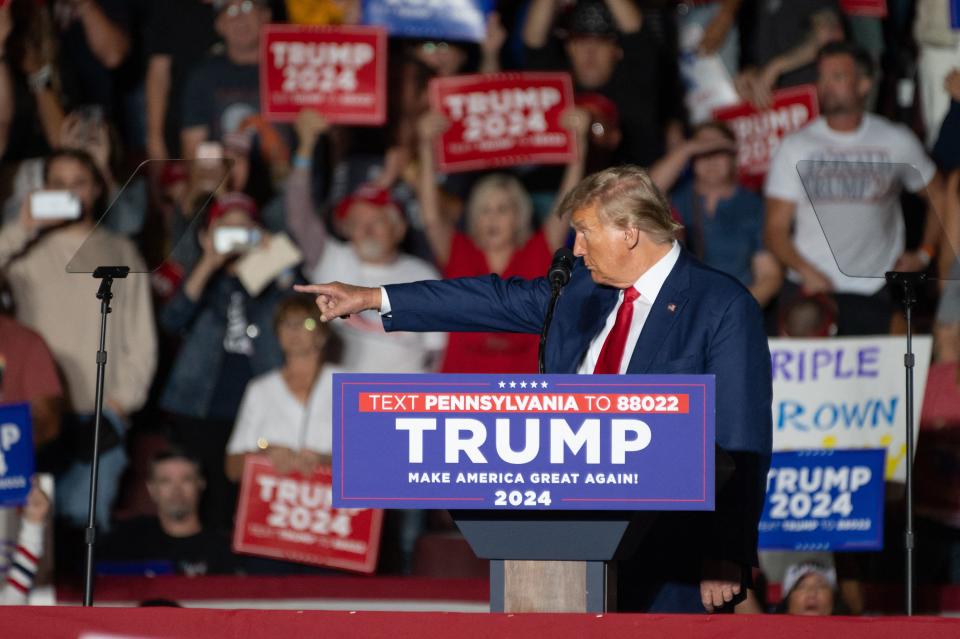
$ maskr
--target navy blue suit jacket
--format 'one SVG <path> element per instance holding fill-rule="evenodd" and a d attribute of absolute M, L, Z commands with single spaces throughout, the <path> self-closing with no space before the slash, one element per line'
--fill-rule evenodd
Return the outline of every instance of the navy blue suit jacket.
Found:
<path fill-rule="evenodd" d="M 658 518 L 658 532 L 646 536 L 662 552 L 662 545 L 676 546 L 683 558 L 674 555 L 663 569 L 674 576 L 698 581 L 701 559 L 728 559 L 745 566 L 755 565 L 757 525 L 762 509 L 772 436 L 772 393 L 770 356 L 760 310 L 753 297 L 735 278 L 707 267 L 684 250 L 665 282 L 647 318 L 626 372 L 636 374 L 714 374 L 716 378 L 716 443 L 732 457 L 736 467 L 731 478 L 718 490 L 715 513 L 668 513 Z M 382 318 L 387 331 L 495 331 L 540 333 L 551 294 L 547 280 L 502 279 L 489 276 L 386 286 L 392 310 Z M 570 281 L 559 298 L 545 351 L 547 372 L 575 374 L 593 338 L 599 333 L 618 299 L 618 289 L 595 284 L 581 260 L 577 260 Z"/>

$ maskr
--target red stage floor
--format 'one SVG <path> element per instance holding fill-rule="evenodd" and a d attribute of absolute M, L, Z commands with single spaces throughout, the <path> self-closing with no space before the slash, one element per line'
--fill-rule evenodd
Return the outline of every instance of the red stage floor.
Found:
<path fill-rule="evenodd" d="M 521 615 L 444 613 L 416 613 L 219 610 L 162 608 L 119 609 L 115 608 L 87 609 L 63 606 L 59 607 L 5 607 L 0 633 L 5 639 L 98 637 L 158 639 L 198 637 L 213 639 L 261 637 L 304 638 L 308 637 L 392 639 L 448 637 L 479 639 L 511 637 L 565 639 L 588 637 L 609 638 L 680 639 L 817 639 L 827 637 L 852 639 L 955 639 L 960 636 L 960 620 L 932 617 L 844 618 L 814 618 L 775 616 L 704 616 L 540 614 Z"/>

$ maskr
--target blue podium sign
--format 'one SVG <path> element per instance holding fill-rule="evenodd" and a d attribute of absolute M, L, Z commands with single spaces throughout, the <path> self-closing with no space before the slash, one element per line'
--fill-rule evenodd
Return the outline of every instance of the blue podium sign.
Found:
<path fill-rule="evenodd" d="M 858 450 L 823 450 L 774 453 L 768 475 L 766 501 L 759 527 L 759 548 L 771 550 L 810 550 L 865 551 L 881 550 L 883 546 L 883 514 L 885 449 L 862 449 Z"/>
<path fill-rule="evenodd" d="M 492 0 L 364 0 L 362 7 L 362 22 L 367 25 L 384 27 L 391 36 L 479 42 L 484 39 L 486 31 L 486 18 L 492 9 Z"/>
<path fill-rule="evenodd" d="M 34 470 L 34 450 L 33 445 L 30 406 L 27 402 L 14 404 L 0 405 L 0 506 L 18 506 L 24 504 L 31 485 L 31 480 Z"/>
<path fill-rule="evenodd" d="M 405 375 L 338 374 L 334 376 L 333 453 L 333 505 L 338 508 L 416 508 L 574 510 L 712 510 L 714 506 L 714 471 L 715 381 L 712 375 L 657 376 L 509 375 Z"/>

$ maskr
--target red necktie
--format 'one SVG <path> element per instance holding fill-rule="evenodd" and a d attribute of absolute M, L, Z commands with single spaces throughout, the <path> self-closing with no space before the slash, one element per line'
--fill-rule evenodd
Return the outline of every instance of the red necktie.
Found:
<path fill-rule="evenodd" d="M 594 370 L 594 374 L 619 374 L 620 366 L 624 353 L 627 338 L 633 318 L 634 302 L 641 294 L 632 286 L 624 290 L 623 301 L 618 310 L 615 322 L 603 345 Z"/>

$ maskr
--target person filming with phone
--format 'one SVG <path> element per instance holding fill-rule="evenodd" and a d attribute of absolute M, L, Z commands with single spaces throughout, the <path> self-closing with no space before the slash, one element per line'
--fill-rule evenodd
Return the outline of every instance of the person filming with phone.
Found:
<path fill-rule="evenodd" d="M 96 218 L 105 208 L 106 186 L 95 160 L 85 151 L 61 148 L 44 159 L 43 190 L 31 192 L 23 201 L 17 218 L 0 229 L 0 268 L 4 269 L 12 291 L 17 320 L 40 334 L 48 345 L 65 382 L 68 401 L 59 439 L 54 444 L 48 459 L 39 459 L 40 469 L 56 473 L 56 512 L 70 525 L 82 527 L 86 522 L 90 471 L 96 371 L 94 356 L 100 329 L 96 295 L 100 283 L 88 275 L 67 273 L 67 265 L 82 247 L 87 256 L 102 256 L 112 264 L 129 265 L 133 273 L 146 271 L 144 262 L 131 240 L 103 228 L 95 229 Z M 115 282 L 112 317 L 106 339 L 112 373 L 106 376 L 104 401 L 105 425 L 101 432 L 100 483 L 96 518 L 98 527 L 108 528 L 110 511 L 126 461 L 123 442 L 128 416 L 144 405 L 155 368 L 157 349 L 148 278 L 135 275 Z"/>
<path fill-rule="evenodd" d="M 201 255 L 184 279 L 183 284 L 161 311 L 160 323 L 162 330 L 182 336 L 182 343 L 160 399 L 160 408 L 169 414 L 173 440 L 207 469 L 207 488 L 201 513 L 205 525 L 212 528 L 230 528 L 235 494 L 223 471 L 224 450 L 233 427 L 246 386 L 251 379 L 279 367 L 283 362 L 283 354 L 273 330 L 274 310 L 293 283 L 294 271 L 281 271 L 263 291 L 250 292 L 241 277 L 247 260 L 269 249 L 272 239 L 260 224 L 255 202 L 245 194 L 232 192 L 220 195 L 208 209 L 205 226 L 198 232 Z"/>

